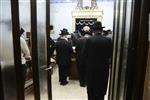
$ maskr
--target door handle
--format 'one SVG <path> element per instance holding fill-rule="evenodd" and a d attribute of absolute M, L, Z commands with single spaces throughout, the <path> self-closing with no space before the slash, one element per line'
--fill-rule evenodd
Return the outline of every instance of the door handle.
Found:
<path fill-rule="evenodd" d="M 45 72 L 46 70 L 49 74 L 50 75 L 54 74 L 53 73 L 53 68 L 54 67 L 50 66 L 49 67 L 44 69 Z"/>
<path fill-rule="evenodd" d="M 52 70 L 52 66 L 48 66 L 50 67 L 43 69 L 47 71 L 49 70 Z"/>
<path fill-rule="evenodd" d="M 53 73 L 53 67 L 50 65 L 48 68 L 47 65 L 44 65 L 39 68 L 45 71 L 49 71 L 48 72 L 51 76 Z"/>
<path fill-rule="evenodd" d="M 44 69 L 47 68 L 47 65 L 44 65 L 40 67 L 40 69 Z"/>
<path fill-rule="evenodd" d="M 48 68 L 47 65 L 44 65 L 39 68 L 42 69 L 46 71 L 53 69 L 52 68 L 51 64 Z"/>

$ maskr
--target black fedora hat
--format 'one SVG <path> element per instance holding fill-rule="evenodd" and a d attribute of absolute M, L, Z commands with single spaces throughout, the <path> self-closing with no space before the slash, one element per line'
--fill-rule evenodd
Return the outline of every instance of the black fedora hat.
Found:
<path fill-rule="evenodd" d="M 65 28 L 64 27 L 61 31 L 60 29 L 61 33 L 58 35 L 68 35 L 69 33 L 67 29 Z"/>
<path fill-rule="evenodd" d="M 93 29 L 102 29 L 106 27 L 102 26 L 102 23 L 99 21 L 96 21 L 93 26 Z"/>

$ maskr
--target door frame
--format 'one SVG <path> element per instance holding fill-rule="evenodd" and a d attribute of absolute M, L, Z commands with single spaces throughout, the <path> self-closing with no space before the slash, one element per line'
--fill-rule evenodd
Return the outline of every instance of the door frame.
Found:
<path fill-rule="evenodd" d="M 16 77 L 17 96 L 18 100 L 24 100 L 24 88 L 21 86 L 23 85 L 22 81 L 19 80 L 23 77 L 20 77 L 21 75 L 20 76 L 21 72 L 21 66 L 20 68 L 21 64 L 21 55 L 20 40 L 20 36 L 19 32 L 20 28 L 19 21 L 19 5 L 18 0 L 11 0 L 11 7 L 12 23 L 12 32 L 13 38 L 12 36 L 13 40 L 13 44 L 14 56 L 14 62 Z"/>
<path fill-rule="evenodd" d="M 47 48 L 47 68 L 49 68 L 51 63 L 50 57 L 51 59 L 50 48 L 50 0 L 46 0 L 46 34 Z M 48 70 L 47 75 L 48 76 L 50 77 L 46 77 L 49 79 L 47 79 L 48 89 L 48 100 L 52 100 L 52 85 L 51 76 L 52 72 L 51 74 L 52 70 L 53 69 Z"/>
<path fill-rule="evenodd" d="M 32 40 L 31 38 L 32 48 L 32 52 L 31 50 L 32 54 L 32 63 L 33 77 L 34 92 L 34 99 L 36 100 L 40 100 L 40 95 L 39 80 L 39 72 L 38 74 L 39 71 L 37 67 L 38 65 L 37 61 L 38 63 L 38 58 L 37 43 L 37 16 L 36 18 L 37 14 L 36 12 L 37 12 L 36 8 L 37 10 L 36 1 L 38 0 L 30 0 L 31 12 L 31 36 Z"/>
<path fill-rule="evenodd" d="M 132 33 L 130 37 L 131 37 L 129 43 L 130 41 L 129 49 L 128 62 L 127 66 L 128 66 L 126 77 L 127 78 L 126 85 L 126 99 L 129 100 L 142 100 L 143 96 L 144 82 L 145 80 L 146 68 L 148 56 L 148 20 L 150 9 L 149 5 L 149 0 L 135 0 L 134 6 L 133 8 L 134 10 L 132 18 L 133 18 L 132 30 L 131 31 Z"/>
<path fill-rule="evenodd" d="M 37 44 L 38 40 L 37 42 L 37 7 L 36 3 L 37 5 L 37 0 L 31 0 L 31 32 L 32 36 L 31 34 L 32 40 L 32 57 L 33 61 L 32 59 L 33 76 L 34 92 L 35 100 L 40 100 L 40 91 L 39 84 L 40 86 L 39 79 L 39 69 L 37 68 L 38 64 L 37 61 L 38 63 L 38 53 L 37 46 L 38 48 Z M 45 0 L 46 6 L 46 34 L 47 50 L 47 68 L 49 68 L 50 64 L 49 60 L 50 58 L 48 50 L 49 50 L 49 39 L 50 33 L 49 35 L 50 29 L 49 25 L 50 27 L 50 2 L 49 0 Z M 49 70 L 46 72 L 48 77 L 47 76 L 48 92 L 48 100 L 52 100 L 52 95 L 51 80 L 51 70 Z"/>
<path fill-rule="evenodd" d="M 113 29 L 115 30 L 114 33 L 117 36 L 112 38 L 114 39 L 117 37 L 118 37 L 119 32 L 118 29 L 120 26 L 118 19 L 115 19 L 118 15 L 119 20 L 120 18 L 120 4 L 117 3 L 126 2 L 124 3 L 130 2 L 131 6 L 132 4 L 131 13 L 132 11 L 130 18 L 131 16 L 131 22 L 129 36 L 129 40 L 128 51 L 126 68 L 125 79 L 125 83 L 123 91 L 123 100 L 142 100 L 144 84 L 146 67 L 147 62 L 148 42 L 148 23 L 149 5 L 148 6 L 149 2 L 148 0 L 133 0 L 134 2 L 123 0 L 120 2 L 119 0 L 115 0 L 114 8 L 114 25 Z M 114 43 L 114 48 L 113 63 L 111 73 L 110 89 L 109 94 L 109 100 L 119 100 L 120 94 L 117 90 L 121 89 L 119 81 L 120 79 L 120 75 L 121 73 L 119 72 L 121 67 L 122 60 L 122 50 L 121 48 L 120 50 L 121 54 L 118 56 L 121 58 L 119 62 L 115 61 L 117 60 L 117 52 L 118 52 L 116 48 L 118 44 Z M 120 30 L 125 30 L 124 27 Z M 123 15 L 125 10 L 123 10 Z M 121 45 L 121 47 L 122 49 L 123 45 Z M 119 66 L 116 65 L 117 62 Z M 125 17 L 124 21 L 126 19 Z M 124 42 L 120 43 L 123 44 L 123 43 Z M 118 41 L 117 39 L 116 42 Z M 117 12 L 117 16 L 116 14 Z M 117 78 L 116 76 L 117 74 Z"/>

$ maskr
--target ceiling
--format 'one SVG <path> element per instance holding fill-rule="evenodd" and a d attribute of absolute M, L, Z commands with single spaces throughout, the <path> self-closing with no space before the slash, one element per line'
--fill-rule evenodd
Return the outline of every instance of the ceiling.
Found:
<path fill-rule="evenodd" d="M 50 3 L 74 3 L 80 1 L 78 0 L 50 0 Z M 97 2 L 102 1 L 115 1 L 113 0 L 96 0 Z M 86 0 L 86 1 L 87 1 L 88 0 Z"/>

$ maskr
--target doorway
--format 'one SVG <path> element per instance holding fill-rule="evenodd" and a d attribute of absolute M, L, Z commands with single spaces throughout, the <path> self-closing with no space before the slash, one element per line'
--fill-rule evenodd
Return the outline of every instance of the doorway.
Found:
<path fill-rule="evenodd" d="M 106 27 L 105 30 L 109 30 L 108 29 L 112 30 L 113 28 L 113 15 L 114 1 L 109 1 L 111 2 L 105 1 L 97 1 L 98 3 L 98 8 L 100 9 L 94 8 L 96 9 L 84 8 L 76 9 L 77 3 L 79 1 L 75 1 L 75 3 L 73 0 L 67 1 L 58 1 L 52 0 L 50 6 L 50 16 L 51 14 L 50 22 L 54 27 L 52 35 L 51 33 L 51 38 L 55 40 L 58 38 L 60 33 L 63 28 L 67 28 L 70 34 L 74 32 L 76 29 L 82 33 L 83 27 L 83 26 L 87 25 L 91 27 L 91 31 L 92 29 L 92 25 L 93 25 L 95 21 L 102 21 L 103 25 Z M 59 84 L 58 71 L 58 66 L 55 66 L 52 77 L 52 91 L 53 99 L 59 100 L 64 98 L 65 99 L 77 99 L 82 100 L 87 99 L 87 94 L 86 87 L 80 87 L 79 80 L 76 76 L 77 65 L 73 62 L 74 64 L 75 65 L 71 66 L 73 70 L 71 70 L 72 74 L 72 76 L 69 76 L 69 84 L 63 87 Z M 103 10 L 102 12 L 101 7 L 102 6 L 108 9 Z M 106 97 L 106 100 L 108 99 L 108 94 Z M 109 15 L 109 19 L 108 17 L 106 18 L 107 15 Z M 76 59 L 72 59 L 73 61 Z M 67 90 L 69 91 L 64 91 Z M 77 91 L 78 89 L 78 93 Z M 62 92 L 63 90 L 63 94 Z"/>
<path fill-rule="evenodd" d="M 142 97 L 141 92 L 142 94 L 143 82 L 145 72 L 146 50 L 141 44 L 147 45 L 146 38 L 147 38 L 147 34 L 145 30 L 147 24 L 143 24 L 147 22 L 144 18 L 148 19 L 147 16 L 149 6 L 148 0 L 145 0 L 132 2 L 124 0 L 118 1 L 120 0 L 115 0 L 114 6 L 113 35 L 114 49 L 113 54 L 112 67 L 110 79 L 110 88 L 108 96 L 108 100 L 127 100 L 125 99 L 133 100 L 137 100 Z M 19 0 L 8 0 L 6 1 L 0 1 L 2 5 L 2 10 L 1 8 L 2 15 L 0 19 L 1 31 L 1 36 L 0 40 L 1 45 L 0 56 L 1 56 L 0 63 L 1 70 L 0 71 L 0 85 L 1 91 L 3 95 L 0 95 L 1 100 L 8 100 L 12 99 L 17 100 L 24 100 L 24 89 L 21 88 L 21 84 L 19 75 L 20 71 L 21 60 L 20 45 L 19 41 L 20 41 L 18 33 L 21 25 L 26 26 L 26 22 L 22 22 L 21 18 L 25 18 L 23 17 L 20 18 L 19 12 L 23 12 L 19 6 L 20 5 Z M 27 5 L 30 6 L 31 15 L 27 14 L 30 21 L 27 21 L 30 27 L 28 31 L 31 33 L 32 57 L 32 63 L 34 92 L 33 98 L 36 100 L 52 100 L 51 81 L 51 67 L 49 67 L 49 61 L 50 57 L 46 55 L 48 55 L 49 46 L 48 42 L 49 32 L 49 25 L 54 21 L 50 21 L 50 10 L 54 10 L 49 8 L 49 1 L 34 0 L 30 0 Z M 54 26 L 58 33 L 59 29 Z M 56 12 L 59 13 L 60 9 L 57 9 Z M 55 39 L 56 38 L 53 33 L 52 35 Z M 65 23 L 61 26 L 65 27 Z M 54 24 L 58 26 L 59 23 Z M 143 55 L 141 59 L 139 58 Z M 137 84 L 132 84 L 136 82 Z"/>

